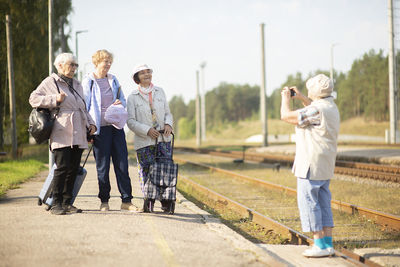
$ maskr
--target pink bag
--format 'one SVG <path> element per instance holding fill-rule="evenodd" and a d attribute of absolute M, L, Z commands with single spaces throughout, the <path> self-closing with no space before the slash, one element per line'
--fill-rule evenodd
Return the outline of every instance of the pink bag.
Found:
<path fill-rule="evenodd" d="M 112 104 L 106 109 L 104 120 L 113 125 L 115 128 L 119 129 L 123 129 L 126 123 L 128 116 L 128 114 L 124 106 L 121 104 L 116 105 Z"/>
<path fill-rule="evenodd" d="M 123 129 L 125 125 L 127 120 L 128 114 L 124 106 L 121 104 L 116 105 L 112 104 L 107 109 L 105 113 L 105 118 L 104 116 L 105 121 L 111 124 L 116 128 L 119 129 Z M 120 95 L 121 87 L 119 87 L 118 90 L 117 95 L 117 99 L 119 99 Z"/>

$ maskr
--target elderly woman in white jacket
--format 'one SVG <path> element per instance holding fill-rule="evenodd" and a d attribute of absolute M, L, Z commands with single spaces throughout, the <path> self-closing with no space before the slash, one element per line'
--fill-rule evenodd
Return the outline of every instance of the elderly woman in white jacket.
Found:
<path fill-rule="evenodd" d="M 45 78 L 39 86 L 30 95 L 29 102 L 32 107 L 48 108 L 53 110 L 59 108 L 52 131 L 50 138 L 50 147 L 54 154 L 55 163 L 57 167 L 54 172 L 53 186 L 52 190 L 53 194 L 53 204 L 50 210 L 52 214 L 59 215 L 67 214 L 65 212 L 81 212 L 81 210 L 73 206 L 71 202 L 73 188 L 78 171 L 83 150 L 88 148 L 87 139 L 87 129 L 93 135 L 96 130 L 95 123 L 87 111 L 83 97 L 83 92 L 81 84 L 73 77 L 78 65 L 74 56 L 69 53 L 62 53 L 57 56 L 54 62 L 58 74 L 53 73 L 49 77 Z"/>
<path fill-rule="evenodd" d="M 127 108 L 128 114 L 127 126 L 135 133 L 134 140 L 134 147 L 137 153 L 138 169 L 142 191 L 144 191 L 144 185 L 147 180 L 149 166 L 154 160 L 155 148 L 159 156 L 164 157 L 170 157 L 172 150 L 170 143 L 173 123 L 173 118 L 163 89 L 152 84 L 152 69 L 145 64 L 135 66 L 132 76 L 135 83 L 138 84 L 138 89 L 134 90 L 128 98 Z M 154 205 L 154 203 L 146 203 L 146 200 L 144 206 L 144 211 L 152 211 L 146 204 Z M 156 139 L 158 139 L 157 149 L 155 146 Z M 163 137 L 159 131 L 164 130 Z M 166 204 L 162 203 L 164 209 Z"/>
<path fill-rule="evenodd" d="M 92 57 L 93 64 L 95 65 L 95 70 L 86 76 L 82 83 L 87 107 L 96 124 L 97 130 L 93 141 L 94 155 L 96 162 L 99 191 L 98 196 L 101 202 L 100 207 L 100 211 L 109 211 L 109 203 L 111 187 L 109 174 L 111 158 L 113 163 L 114 170 L 121 199 L 121 210 L 134 211 L 138 209 L 131 203 L 132 195 L 132 189 L 128 169 L 128 155 L 124 129 L 123 128 L 125 123 L 114 124 L 107 120 L 107 111 L 110 107 L 119 105 L 123 109 L 126 105 L 126 100 L 119 83 L 116 77 L 108 72 L 113 62 L 113 55 L 106 50 L 102 49 L 95 52 Z"/>

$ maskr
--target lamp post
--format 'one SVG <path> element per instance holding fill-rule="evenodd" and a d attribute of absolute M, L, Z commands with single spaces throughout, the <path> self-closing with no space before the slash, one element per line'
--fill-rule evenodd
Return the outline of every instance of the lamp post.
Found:
<path fill-rule="evenodd" d="M 330 78 L 332 81 L 334 86 L 335 82 L 334 77 L 333 78 L 334 64 L 334 56 L 333 54 L 334 46 L 336 46 L 340 43 L 335 43 L 331 44 L 331 63 L 330 74 Z M 334 97 L 337 98 L 337 91 L 335 92 L 333 92 Z"/>
<path fill-rule="evenodd" d="M 79 63 L 78 50 L 78 35 L 82 33 L 88 32 L 88 30 L 79 30 L 81 31 L 76 31 L 75 34 L 75 54 L 77 55 L 75 55 L 77 62 L 78 63 Z M 79 66 L 77 69 L 77 76 L 79 72 Z"/>
<path fill-rule="evenodd" d="M 200 65 L 200 66 L 202 73 L 202 85 L 201 104 L 201 139 L 202 141 L 206 141 L 206 120 L 205 101 L 205 93 L 206 95 L 205 88 L 205 76 L 204 69 L 206 65 L 206 62 L 202 62 Z"/>

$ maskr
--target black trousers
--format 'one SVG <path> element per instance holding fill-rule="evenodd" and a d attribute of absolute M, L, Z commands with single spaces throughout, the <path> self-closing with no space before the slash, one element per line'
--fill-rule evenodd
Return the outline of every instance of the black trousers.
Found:
<path fill-rule="evenodd" d="M 70 202 L 72 198 L 72 193 L 74 185 L 79 168 L 83 149 L 81 149 L 76 145 L 72 147 L 66 147 L 53 150 L 55 162 L 57 167 L 54 172 L 53 188 L 53 205 L 65 204 L 66 205 L 71 204 Z"/>

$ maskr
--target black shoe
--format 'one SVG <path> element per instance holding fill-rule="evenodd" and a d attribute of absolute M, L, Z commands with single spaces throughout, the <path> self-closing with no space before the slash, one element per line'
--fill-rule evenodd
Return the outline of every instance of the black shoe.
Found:
<path fill-rule="evenodd" d="M 66 213 L 66 212 L 59 203 L 58 205 L 55 205 L 51 207 L 50 212 L 54 215 L 65 215 Z"/>
<path fill-rule="evenodd" d="M 82 210 L 75 207 L 76 206 L 70 205 L 65 205 L 64 208 L 65 211 L 69 213 L 82 213 Z"/>
<path fill-rule="evenodd" d="M 153 212 L 154 206 L 154 204 L 155 200 L 147 199 L 145 199 L 144 202 L 143 208 L 143 212 L 145 212 L 149 213 Z"/>
<path fill-rule="evenodd" d="M 161 210 L 162 208 L 163 212 L 168 213 L 170 210 L 170 204 L 169 202 L 171 201 L 165 200 L 161 200 Z"/>

